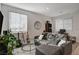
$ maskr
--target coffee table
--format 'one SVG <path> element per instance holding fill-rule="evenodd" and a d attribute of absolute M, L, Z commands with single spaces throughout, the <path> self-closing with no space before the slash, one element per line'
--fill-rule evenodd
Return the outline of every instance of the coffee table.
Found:
<path fill-rule="evenodd" d="M 31 51 L 35 49 L 35 47 L 34 43 L 29 43 L 24 45 L 20 48 L 24 51 L 28 51 L 27 52 Z"/>

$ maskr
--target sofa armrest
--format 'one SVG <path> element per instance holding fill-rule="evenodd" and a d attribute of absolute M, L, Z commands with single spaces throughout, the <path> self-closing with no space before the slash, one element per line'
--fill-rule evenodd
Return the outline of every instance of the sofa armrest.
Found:
<path fill-rule="evenodd" d="M 67 42 L 61 45 L 62 49 L 64 55 L 67 55 L 72 53 L 72 42 L 71 41 L 67 41 Z"/>

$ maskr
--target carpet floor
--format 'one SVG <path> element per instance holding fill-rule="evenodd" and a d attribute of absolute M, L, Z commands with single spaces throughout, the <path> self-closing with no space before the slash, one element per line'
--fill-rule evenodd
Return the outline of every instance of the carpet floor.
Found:
<path fill-rule="evenodd" d="M 79 42 L 77 42 L 73 44 L 72 47 L 72 55 L 79 55 Z"/>

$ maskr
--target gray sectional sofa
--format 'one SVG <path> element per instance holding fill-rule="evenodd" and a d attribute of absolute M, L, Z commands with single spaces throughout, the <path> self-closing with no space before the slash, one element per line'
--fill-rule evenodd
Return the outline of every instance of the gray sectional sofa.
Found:
<path fill-rule="evenodd" d="M 45 45 L 41 45 L 37 47 L 36 48 L 36 55 L 70 55 L 72 51 L 72 43 L 71 42 L 67 42 L 67 43 L 62 45 L 61 47 L 55 46 Z"/>
<path fill-rule="evenodd" d="M 40 36 L 36 36 L 34 42 L 35 40 L 35 45 L 37 46 L 36 49 L 36 55 L 68 55 L 72 53 L 72 42 L 69 40 L 68 40 L 63 44 L 60 46 L 57 45 L 58 41 L 57 43 L 57 40 L 65 39 L 63 38 L 65 37 L 61 38 L 62 37 L 58 38 L 60 37 L 49 40 L 45 40 L 43 39 L 39 41 L 38 42 L 38 37 Z"/>

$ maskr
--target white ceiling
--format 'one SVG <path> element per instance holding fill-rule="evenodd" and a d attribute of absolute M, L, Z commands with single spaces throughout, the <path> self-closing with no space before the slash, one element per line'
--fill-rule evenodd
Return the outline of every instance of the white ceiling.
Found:
<path fill-rule="evenodd" d="M 52 17 L 64 14 L 69 13 L 71 13 L 79 10 L 79 3 L 7 3 L 7 5 L 9 5 L 21 8 L 27 10 L 39 13 L 45 15 Z"/>

